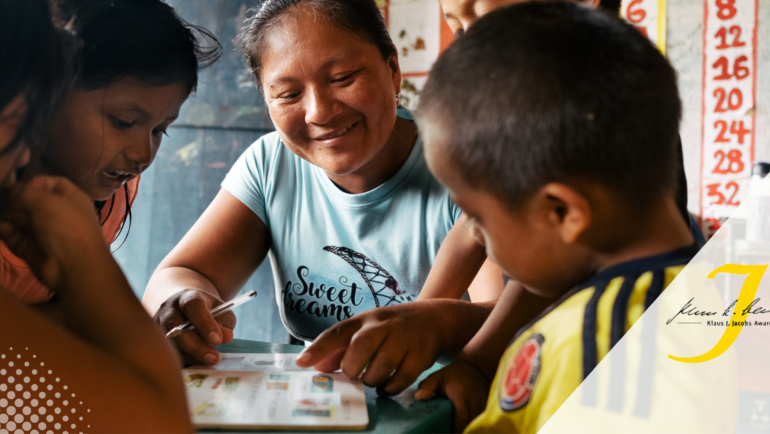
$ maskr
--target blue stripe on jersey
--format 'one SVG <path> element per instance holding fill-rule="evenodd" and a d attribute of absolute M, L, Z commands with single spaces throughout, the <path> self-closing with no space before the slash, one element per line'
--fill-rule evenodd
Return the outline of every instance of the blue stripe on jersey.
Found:
<path fill-rule="evenodd" d="M 664 288 L 665 274 L 665 269 L 654 271 L 652 280 L 645 302 L 645 316 L 642 318 L 644 321 L 642 332 L 642 349 L 637 387 L 638 391 L 634 411 L 634 416 L 648 419 L 650 411 L 651 403 L 654 365 L 656 344 L 655 340 L 656 335 L 658 309 L 649 309 L 652 304 L 662 292 Z"/>
<path fill-rule="evenodd" d="M 625 334 L 625 328 L 627 320 L 627 313 L 628 301 L 641 274 L 635 273 L 624 278 L 624 281 L 613 305 L 610 342 L 610 351 Z"/>
<path fill-rule="evenodd" d="M 616 412 L 621 412 L 623 407 L 625 390 L 626 362 L 626 354 L 624 346 L 614 348 L 624 335 L 627 318 L 627 313 L 628 301 L 632 293 L 641 274 L 636 273 L 625 278 L 613 305 L 610 342 L 610 351 L 614 349 L 610 371 L 610 384 L 608 402 L 608 410 Z"/>
<path fill-rule="evenodd" d="M 583 380 L 585 381 L 596 366 L 598 362 L 598 348 L 596 339 L 597 321 L 597 309 L 599 301 L 606 288 L 608 281 L 601 286 L 596 286 L 594 292 L 585 307 L 582 332 L 583 350 Z M 582 401 L 583 405 L 590 406 L 595 406 L 598 398 L 597 389 L 594 387 L 584 387 L 584 393 Z"/>
<path fill-rule="evenodd" d="M 645 300 L 645 311 L 650 308 L 652 304 L 664 290 L 665 273 L 665 269 L 661 270 L 656 270 L 653 274 L 653 279 L 647 292 Z"/>

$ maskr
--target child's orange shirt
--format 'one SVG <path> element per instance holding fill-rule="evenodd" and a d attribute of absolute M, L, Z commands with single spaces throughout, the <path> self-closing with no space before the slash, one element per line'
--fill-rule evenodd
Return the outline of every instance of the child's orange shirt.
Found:
<path fill-rule="evenodd" d="M 21 259 L 12 254 L 5 244 L 0 241 L 0 287 L 24 304 L 30 304 L 45 303 L 53 297 L 54 293 L 38 281 L 27 264 Z M 112 206 L 112 211 L 102 226 L 102 232 L 107 244 L 111 244 L 116 238 L 124 222 L 127 207 L 131 207 L 137 195 L 139 182 L 139 177 L 127 182 L 128 192 L 128 204 L 121 188 L 114 196 L 115 202 Z M 100 214 L 101 222 L 110 210 L 112 198 L 106 202 Z"/>

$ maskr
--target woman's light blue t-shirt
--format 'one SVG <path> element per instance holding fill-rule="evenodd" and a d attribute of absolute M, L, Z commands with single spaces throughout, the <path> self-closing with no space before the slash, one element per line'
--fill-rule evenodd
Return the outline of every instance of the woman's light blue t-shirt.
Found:
<path fill-rule="evenodd" d="M 441 244 L 461 213 L 446 191 L 429 172 L 424 159 L 422 141 L 418 137 L 406 162 L 392 178 L 373 190 L 360 194 L 349 194 L 342 191 L 333 183 L 322 169 L 300 158 L 285 147 L 276 131 L 260 138 L 239 158 L 221 185 L 247 206 L 266 224 L 271 240 L 270 258 L 274 276 L 276 293 L 283 323 L 292 334 L 301 339 L 312 340 L 330 326 L 361 311 L 415 300 L 425 281 Z M 411 120 L 411 113 L 399 108 L 399 116 Z"/>

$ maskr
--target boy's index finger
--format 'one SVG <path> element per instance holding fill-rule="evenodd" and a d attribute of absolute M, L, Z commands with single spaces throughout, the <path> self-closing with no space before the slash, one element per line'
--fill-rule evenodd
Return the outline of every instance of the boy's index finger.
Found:
<path fill-rule="evenodd" d="M 305 348 L 296 359 L 296 364 L 301 367 L 308 367 L 313 366 L 328 357 L 335 351 L 341 348 L 347 348 L 354 334 L 361 328 L 362 324 L 353 318 L 335 325 L 323 332 L 310 346 Z"/>

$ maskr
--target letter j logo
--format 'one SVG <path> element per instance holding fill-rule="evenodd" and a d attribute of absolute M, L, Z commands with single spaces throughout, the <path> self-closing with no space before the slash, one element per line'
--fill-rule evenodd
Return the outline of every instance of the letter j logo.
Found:
<path fill-rule="evenodd" d="M 719 273 L 724 273 L 740 275 L 744 275 L 748 274 L 742 286 L 737 303 L 735 304 L 734 315 L 739 311 L 739 306 L 749 306 L 754 299 L 758 289 L 761 280 L 768 265 L 748 265 L 726 264 L 711 272 L 708 277 L 712 279 Z M 668 357 L 676 361 L 687 363 L 699 363 L 711 360 L 723 354 L 734 342 L 742 330 L 742 322 L 738 325 L 726 328 L 721 338 L 711 350 L 699 356 L 693 357 L 677 357 L 670 355 Z"/>

